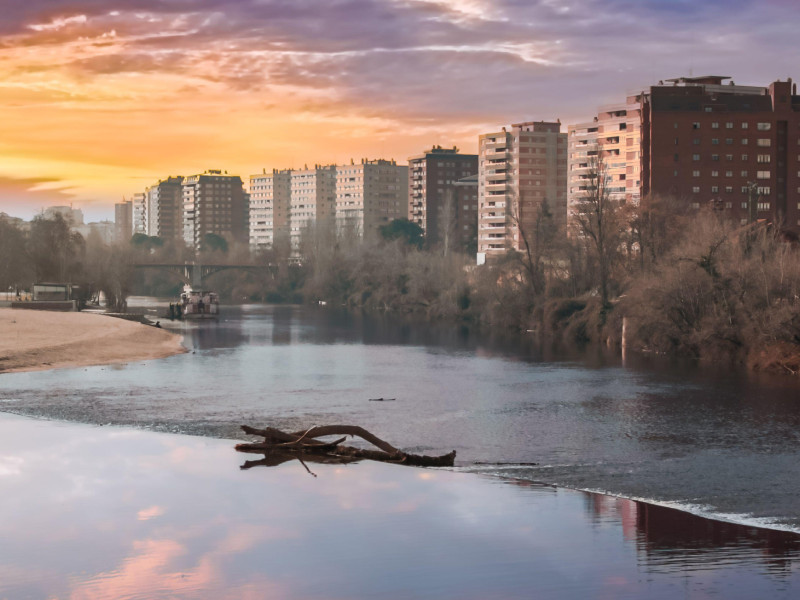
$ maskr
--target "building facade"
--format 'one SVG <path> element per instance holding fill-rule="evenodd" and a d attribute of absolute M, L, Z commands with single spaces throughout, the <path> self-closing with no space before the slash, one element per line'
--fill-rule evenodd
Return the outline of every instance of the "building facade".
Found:
<path fill-rule="evenodd" d="M 133 220 L 132 227 L 132 234 L 140 234 L 149 235 L 148 228 L 147 194 L 143 192 L 133 194 L 132 199 L 132 216 Z"/>
<path fill-rule="evenodd" d="M 336 166 L 336 177 L 335 221 L 338 231 L 364 236 L 395 219 L 406 217 L 408 208 L 408 166 L 397 165 L 394 160 L 364 160 L 359 164 Z"/>
<path fill-rule="evenodd" d="M 523 250 L 527 233 L 533 230 L 545 203 L 552 216 L 554 228 L 564 229 L 566 225 L 567 201 L 567 134 L 561 132 L 561 123 L 540 121 L 515 124 L 498 132 L 479 136 L 478 221 L 478 264 L 503 254 L 510 249 Z"/>
<path fill-rule="evenodd" d="M 241 177 L 228 175 L 219 170 L 209 170 L 201 174 L 185 177 L 182 182 L 183 226 L 183 238 L 186 244 L 198 251 L 206 250 L 205 235 L 214 234 L 224 238 L 229 243 L 247 243 L 249 233 L 249 220 L 248 197 L 244 190 Z"/>
<path fill-rule="evenodd" d="M 443 227 L 448 227 L 450 223 L 451 205 L 454 200 L 455 182 L 478 173 L 478 155 L 460 154 L 455 147 L 450 149 L 436 146 L 422 154 L 408 159 L 409 166 L 408 219 L 418 224 L 424 231 L 427 245 L 434 246 L 441 242 Z"/>
<path fill-rule="evenodd" d="M 179 176 L 173 177 L 171 176 L 146 189 L 146 203 L 147 235 L 156 236 L 166 240 L 183 239 L 183 190 L 182 186 L 183 178 Z"/>
<path fill-rule="evenodd" d="M 710 205 L 741 223 L 761 219 L 776 223 L 795 233 L 800 232 L 800 98 L 792 81 L 776 81 L 765 87 L 737 86 L 724 75 L 672 79 L 652 87 L 638 98 L 642 106 L 642 181 L 641 196 L 671 196 L 683 202 L 689 210 Z"/>
<path fill-rule="evenodd" d="M 275 232 L 288 232 L 288 218 L 291 201 L 291 170 L 273 170 L 270 174 L 265 171 L 261 174 L 250 176 L 250 245 L 252 249 L 265 249 L 272 248 L 275 242 Z"/>
<path fill-rule="evenodd" d="M 123 200 L 123 202 L 115 204 L 115 231 L 114 235 L 117 242 L 126 242 L 130 240 L 133 232 L 133 205 L 132 201 L 127 201 Z"/>
<path fill-rule="evenodd" d="M 313 225 L 328 226 L 332 227 L 335 214 L 336 188 L 336 177 L 337 169 L 335 165 L 315 165 L 315 168 L 292 171 L 290 178 L 290 203 L 288 215 L 288 227 L 290 240 L 293 251 L 298 251 L 304 230 Z"/>

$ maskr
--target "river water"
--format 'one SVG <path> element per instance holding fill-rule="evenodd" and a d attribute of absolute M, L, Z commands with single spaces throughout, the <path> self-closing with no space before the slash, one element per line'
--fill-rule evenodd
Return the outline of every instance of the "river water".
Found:
<path fill-rule="evenodd" d="M 111 423 L 195 435 L 244 439 L 239 424 L 267 425 L 293 430 L 321 424 L 344 423 L 361 425 L 394 445 L 414 452 L 438 454 L 457 449 L 457 469 L 594 491 L 647 501 L 725 520 L 800 532 L 800 386 L 794 378 L 757 378 L 745 373 L 710 370 L 640 358 L 623 363 L 618 357 L 598 352 L 556 352 L 542 349 L 531 339 L 493 336 L 450 325 L 415 324 L 321 308 L 254 306 L 226 307 L 219 323 L 164 323 L 167 327 L 183 333 L 189 353 L 161 360 L 112 366 L 2 375 L 0 379 L 0 411 L 97 424 Z M 371 398 L 393 399 L 374 403 Z"/>

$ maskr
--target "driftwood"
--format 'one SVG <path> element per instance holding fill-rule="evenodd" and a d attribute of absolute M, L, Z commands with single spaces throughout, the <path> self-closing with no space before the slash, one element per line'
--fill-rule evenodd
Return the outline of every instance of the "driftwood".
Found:
<path fill-rule="evenodd" d="M 260 436 L 264 438 L 263 442 L 236 444 L 236 451 L 264 454 L 265 458 L 258 461 L 248 461 L 241 467 L 245 469 L 255 466 L 274 466 L 293 458 L 304 459 L 316 462 L 349 462 L 364 459 L 415 466 L 439 467 L 453 466 L 456 451 L 440 456 L 432 456 L 411 454 L 398 449 L 359 426 L 343 425 L 334 425 L 313 427 L 304 431 L 289 433 L 273 428 L 257 429 L 243 424 L 242 430 L 249 435 Z M 357 436 L 377 447 L 378 450 L 364 449 L 341 445 L 347 437 Z M 345 436 L 329 442 L 318 440 L 317 438 L 329 436 Z"/>

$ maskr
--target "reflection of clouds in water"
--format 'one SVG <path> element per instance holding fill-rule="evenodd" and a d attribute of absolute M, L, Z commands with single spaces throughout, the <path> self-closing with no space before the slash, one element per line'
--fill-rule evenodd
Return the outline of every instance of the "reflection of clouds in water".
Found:
<path fill-rule="evenodd" d="M 0 477 L 4 477 L 17 476 L 22 474 L 22 470 L 25 463 L 24 459 L 22 457 L 14 456 L 0 456 Z"/>

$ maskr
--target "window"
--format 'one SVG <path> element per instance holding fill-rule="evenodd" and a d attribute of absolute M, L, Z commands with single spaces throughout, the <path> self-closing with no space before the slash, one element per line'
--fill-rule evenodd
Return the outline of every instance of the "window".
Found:
<path fill-rule="evenodd" d="M 731 170 L 726 170 L 725 175 L 725 177 L 733 177 L 733 171 Z"/>
<path fill-rule="evenodd" d="M 771 145 L 771 139 L 767 138 L 759 138 L 757 141 L 757 145 L 760 147 L 770 147 Z"/>
<path fill-rule="evenodd" d="M 711 106 L 708 106 L 704 107 L 705 112 L 709 113 L 713 110 Z"/>
<path fill-rule="evenodd" d="M 712 186 L 711 188 L 711 192 L 717 194 L 715 193 L 719 193 L 719 187 L 717 186 Z"/>
<path fill-rule="evenodd" d="M 700 175 L 700 171 L 698 170 L 693 170 L 692 174 L 694 178 L 695 177 L 699 177 Z"/>
<path fill-rule="evenodd" d="M 711 157 L 713 161 L 719 161 L 720 157 L 718 154 L 712 154 Z"/>
<path fill-rule="evenodd" d="M 698 138 L 694 138 L 692 143 L 694 144 L 692 145 L 700 145 L 701 140 Z"/>
<path fill-rule="evenodd" d="M 734 125 L 734 123 L 732 122 L 726 122 L 726 129 L 733 129 Z"/>
<path fill-rule="evenodd" d="M 699 209 L 700 208 L 700 204 L 696 202 L 692 203 L 691 204 L 691 208 L 695 209 Z"/>
<path fill-rule="evenodd" d="M 770 195 L 772 189 L 768 186 L 761 186 L 757 188 L 757 193 L 762 196 Z"/>
<path fill-rule="evenodd" d="M 698 186 L 694 186 L 692 189 L 693 193 L 700 193 L 700 187 Z"/>
<path fill-rule="evenodd" d="M 748 145 L 749 141 L 748 138 L 742 138 L 741 142 L 743 146 L 744 145 Z"/>
<path fill-rule="evenodd" d="M 725 143 L 727 145 L 733 145 L 734 140 L 732 139 L 734 138 L 726 138 Z"/>
<path fill-rule="evenodd" d="M 711 175 L 713 177 L 718 177 L 719 175 L 719 171 L 715 170 L 712 170 Z"/>
<path fill-rule="evenodd" d="M 743 170 L 740 172 L 740 176 L 742 177 L 746 177 L 748 176 L 748 172 L 747 170 Z"/>
<path fill-rule="evenodd" d="M 757 155 L 757 162 L 760 163 L 770 163 L 771 161 L 771 155 L 767 154 L 761 154 Z"/>
<path fill-rule="evenodd" d="M 770 203 L 768 202 L 759 202 L 757 206 L 758 210 L 761 211 L 765 211 L 770 210 Z"/>
<path fill-rule="evenodd" d="M 725 208 L 727 209 L 731 209 L 732 207 L 732 203 L 730 202 L 726 202 L 725 204 Z"/>
<path fill-rule="evenodd" d="M 742 202 L 741 204 L 741 208 L 743 209 L 747 209 L 748 207 L 748 203 L 746 202 Z M 745 187 L 744 189 L 746 189 Z"/>
<path fill-rule="evenodd" d="M 743 161 L 747 161 L 749 158 L 748 154 L 742 154 L 741 156 L 741 160 Z"/>
<path fill-rule="evenodd" d="M 771 175 L 771 171 L 758 171 L 757 174 L 757 179 L 769 179 Z"/>
<path fill-rule="evenodd" d="M 757 123 L 757 130 L 762 131 L 767 131 L 771 129 L 771 123 L 767 122 L 761 122 Z"/>
<path fill-rule="evenodd" d="M 731 154 L 726 154 L 726 160 L 728 161 L 732 161 L 733 159 L 733 155 Z"/>
<path fill-rule="evenodd" d="M 698 122 L 693 122 L 692 125 L 692 129 L 696 129 L 694 130 L 700 129 L 700 123 Z"/>
<path fill-rule="evenodd" d="M 695 161 L 699 161 L 700 159 L 700 155 L 698 154 L 693 154 L 692 156 L 692 160 Z"/>
<path fill-rule="evenodd" d="M 725 189 L 726 193 L 733 193 L 733 187 L 731 186 L 726 186 Z M 727 207 L 730 208 L 730 206 Z M 730 204 L 729 202 L 728 204 Z"/>
<path fill-rule="evenodd" d="M 712 122 L 712 129 L 719 129 L 719 122 Z"/>
<path fill-rule="evenodd" d="M 743 129 L 748 129 L 749 125 L 748 122 L 742 122 L 741 127 Z"/>
<path fill-rule="evenodd" d="M 719 145 L 719 139 L 717 138 L 712 138 L 712 145 Z"/>

